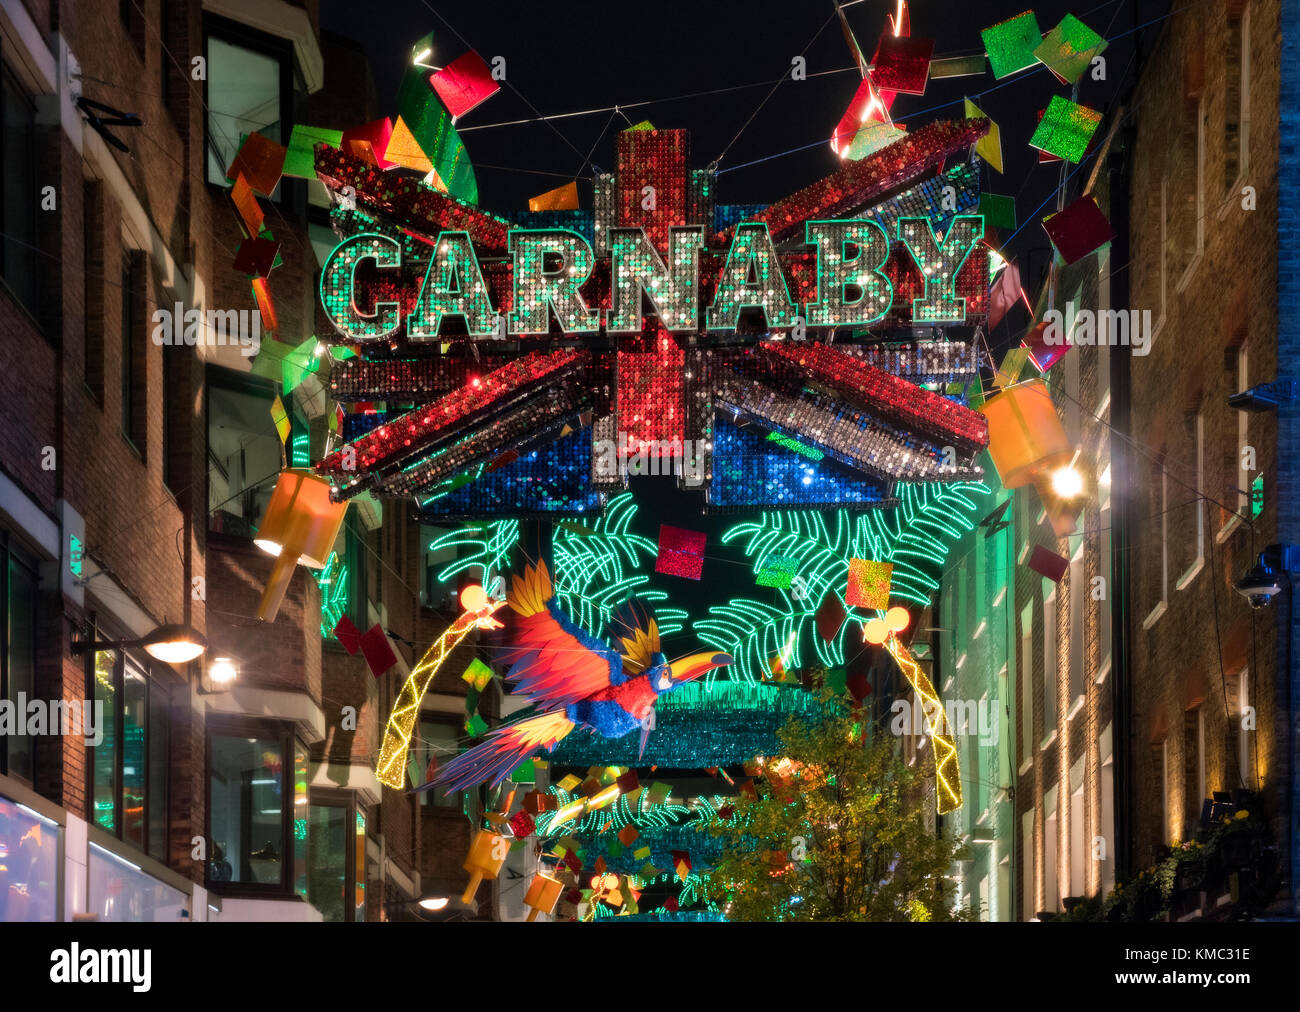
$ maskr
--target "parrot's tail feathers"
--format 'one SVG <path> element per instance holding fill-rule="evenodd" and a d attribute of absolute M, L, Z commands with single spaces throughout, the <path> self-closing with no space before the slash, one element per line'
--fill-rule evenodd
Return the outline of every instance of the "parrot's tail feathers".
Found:
<path fill-rule="evenodd" d="M 553 595 L 553 588 L 545 562 L 541 561 L 535 566 L 527 566 L 522 577 L 517 575 L 512 578 L 512 584 L 507 597 L 510 608 L 521 616 L 527 617 L 546 610 L 547 603 Z"/>
<path fill-rule="evenodd" d="M 435 783 L 448 792 L 470 789 L 480 784 L 495 786 L 503 780 L 527 758 L 539 749 L 551 747 L 570 733 L 575 726 L 560 709 L 507 724 L 492 731 L 487 740 L 448 761 L 436 774 Z"/>

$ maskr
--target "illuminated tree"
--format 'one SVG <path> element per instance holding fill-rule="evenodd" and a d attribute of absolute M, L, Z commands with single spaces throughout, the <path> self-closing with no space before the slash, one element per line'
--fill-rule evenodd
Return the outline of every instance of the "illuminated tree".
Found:
<path fill-rule="evenodd" d="M 709 830 L 725 839 L 725 847 L 703 884 L 707 900 L 721 906 L 730 921 L 916 921 L 970 919 L 969 909 L 953 910 L 945 878 L 953 861 L 963 856 L 958 845 L 926 828 L 925 773 L 920 765 L 910 766 L 895 753 L 895 741 L 885 735 L 863 741 L 861 727 L 848 711 L 829 709 L 823 718 L 790 718 L 782 732 L 784 774 L 774 778 L 770 761 L 768 778 L 758 783 L 756 800 L 737 798 L 736 819 Z"/>
<path fill-rule="evenodd" d="M 724 545 L 739 541 L 756 577 L 779 566 L 792 572 L 789 588 L 776 587 L 777 604 L 743 597 L 710 608 L 710 618 L 695 623 L 695 632 L 705 643 L 731 653 L 737 660 L 728 670 L 729 677 L 756 680 L 773 673 L 774 658 L 785 668 L 799 667 L 806 653 L 805 642 L 810 637 L 818 663 L 835 668 L 845 663 L 845 642 L 860 643 L 860 626 L 880 613 L 848 606 L 844 601 L 850 558 L 893 563 L 891 599 L 920 606 L 928 604 L 951 546 L 976 525 L 979 515 L 978 499 L 990 491 L 981 481 L 898 485 L 899 506 L 885 510 L 817 512 L 811 511 L 764 512 L 759 519 L 734 525 L 721 536 Z M 830 643 L 817 634 L 813 619 L 828 594 L 836 595 L 848 616 Z"/>

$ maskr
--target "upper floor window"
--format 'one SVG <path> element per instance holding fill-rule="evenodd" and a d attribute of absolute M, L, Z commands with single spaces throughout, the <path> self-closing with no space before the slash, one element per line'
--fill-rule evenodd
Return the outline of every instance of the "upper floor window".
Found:
<path fill-rule="evenodd" d="M 282 445 L 270 411 L 277 390 L 274 385 L 258 378 L 211 367 L 207 372 L 208 436 L 209 529 L 249 538 L 260 524 L 282 467 Z M 292 408 L 289 447 L 308 432 L 306 420 L 299 411 Z"/>
<path fill-rule="evenodd" d="M 226 173 L 247 134 L 257 132 L 271 140 L 284 144 L 288 141 L 292 113 L 293 63 L 292 49 L 287 42 L 248 29 L 236 23 L 210 16 L 205 19 L 207 138 L 207 182 L 222 186 L 227 185 Z"/>
<path fill-rule="evenodd" d="M 1248 6 L 1242 2 L 1239 14 L 1229 11 L 1223 49 L 1225 65 L 1223 147 L 1224 151 L 1223 184 L 1229 197 L 1235 197 L 1238 181 L 1244 179 L 1249 169 L 1250 83 L 1250 31 Z"/>
<path fill-rule="evenodd" d="M 7 66 L 0 69 L 0 169 L 4 182 L 0 197 L 0 275 L 12 295 L 35 317 L 39 316 L 39 282 L 37 221 L 39 192 L 37 182 L 37 145 L 34 103 Z"/>

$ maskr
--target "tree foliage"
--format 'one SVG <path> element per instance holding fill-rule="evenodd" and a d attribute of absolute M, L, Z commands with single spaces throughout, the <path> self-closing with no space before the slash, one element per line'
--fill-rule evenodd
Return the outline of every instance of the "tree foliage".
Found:
<path fill-rule="evenodd" d="M 923 765 L 910 766 L 896 754 L 897 739 L 865 729 L 828 693 L 826 717 L 816 720 L 792 716 L 781 732 L 783 759 L 767 762 L 768 777 L 757 784 L 757 799 L 739 800 L 734 822 L 710 830 L 728 841 L 708 880 L 709 899 L 721 905 L 731 921 L 934 921 L 971 919 L 971 911 L 951 909 L 953 897 L 946 879 L 953 861 L 963 855 L 952 840 L 927 829 L 926 812 L 931 806 Z"/>

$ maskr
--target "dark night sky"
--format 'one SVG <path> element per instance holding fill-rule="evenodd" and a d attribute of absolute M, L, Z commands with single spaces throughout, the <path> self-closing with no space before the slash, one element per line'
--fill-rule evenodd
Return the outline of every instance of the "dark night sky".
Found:
<path fill-rule="evenodd" d="M 836 170 L 838 160 L 827 143 L 859 80 L 830 0 L 635 3 L 577 0 L 551 3 L 487 0 L 477 2 L 321 0 L 323 27 L 361 42 L 373 69 L 383 111 L 393 114 L 398 80 L 411 43 L 431 30 L 435 33 L 434 64 L 443 65 L 471 46 L 485 58 L 506 57 L 508 85 L 458 123 L 475 165 L 483 207 L 501 210 L 524 207 L 528 198 L 578 176 L 584 206 L 590 206 L 589 161 L 607 171 L 613 167 L 616 131 L 628 122 L 607 112 L 482 130 L 482 125 L 747 85 L 737 90 L 631 108 L 628 119 L 692 130 L 695 165 L 704 166 L 723 153 L 715 196 L 719 203 L 769 203 Z M 1041 165 L 1027 142 L 1051 94 L 1071 95 L 1042 66 L 998 82 L 991 75 L 931 81 L 924 96 L 899 95 L 892 111 L 896 121 L 918 124 L 963 116 L 962 98 L 967 95 L 1001 126 L 1006 174 L 985 170 L 985 189 L 1015 196 L 1022 229 L 1007 245 L 1006 253 L 1020 258 L 1024 283 L 1032 298 L 1049 253 L 1045 236 L 1033 212 L 1056 191 L 1061 163 Z M 677 493 L 668 479 L 637 479 L 641 531 L 654 538 L 658 520 L 711 532 L 704 587 L 662 577 L 674 600 L 700 618 L 708 601 L 754 590 L 744 569 L 719 561 L 731 552 L 721 549 L 714 535 L 737 519 L 701 520 L 696 494 Z M 1109 40 L 1107 81 L 1080 80 L 1078 101 L 1104 111 L 1125 91 L 1134 74 L 1136 27 L 1159 18 L 1169 9 L 1163 0 L 1122 0 L 1074 6 L 1054 1 L 1034 5 L 1044 33 L 1070 11 Z M 980 29 L 1025 11 L 1025 0 L 959 3 L 916 0 L 910 6 L 912 36 L 936 39 L 935 58 L 983 52 Z M 849 21 L 868 59 L 894 5 L 893 0 L 861 0 L 845 7 Z M 1014 313 L 992 343 L 1004 345 L 1028 318 Z M 806 53 L 808 80 L 788 80 L 792 56 Z M 786 78 L 734 142 L 730 143 L 781 75 Z M 1159 21 L 1140 33 L 1148 50 Z"/>

